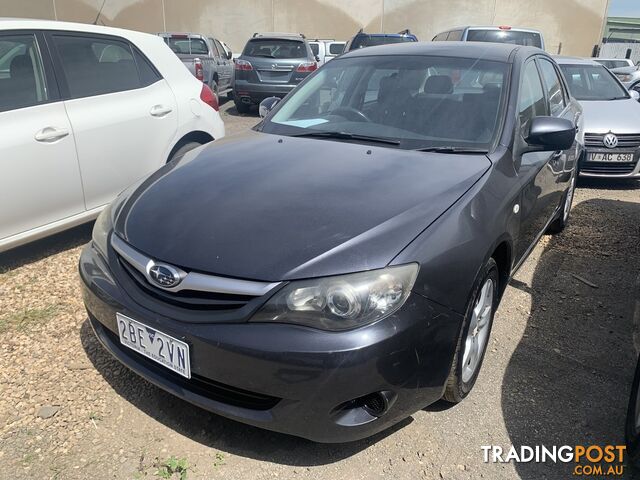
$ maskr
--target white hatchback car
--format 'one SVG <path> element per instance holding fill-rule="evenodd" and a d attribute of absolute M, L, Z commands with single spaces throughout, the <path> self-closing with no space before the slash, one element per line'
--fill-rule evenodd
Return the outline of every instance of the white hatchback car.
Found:
<path fill-rule="evenodd" d="M 217 100 L 208 87 L 193 77 L 162 39 L 154 35 L 107 27 L 39 20 L 0 19 L 0 251 L 91 220 L 126 187 L 192 148 L 224 136 L 224 125 L 218 113 Z"/>

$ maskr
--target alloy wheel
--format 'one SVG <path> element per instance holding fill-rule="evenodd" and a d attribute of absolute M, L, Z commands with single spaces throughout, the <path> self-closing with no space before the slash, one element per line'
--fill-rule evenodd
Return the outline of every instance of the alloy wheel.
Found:
<path fill-rule="evenodd" d="M 493 311 L 494 289 L 494 281 L 490 278 L 486 280 L 481 289 L 473 309 L 468 332 L 465 340 L 462 367 L 462 381 L 465 383 L 472 379 L 481 361 L 486 348 L 489 335 L 490 325 Z"/>

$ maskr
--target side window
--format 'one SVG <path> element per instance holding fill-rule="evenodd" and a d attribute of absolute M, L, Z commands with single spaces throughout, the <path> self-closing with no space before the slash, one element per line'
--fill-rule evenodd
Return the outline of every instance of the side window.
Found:
<path fill-rule="evenodd" d="M 48 94 L 41 57 L 35 35 L 19 35 L 0 36 L 0 112 L 37 105 L 48 101 Z"/>
<path fill-rule="evenodd" d="M 60 58 L 64 75 L 72 98 L 79 98 L 136 89 L 145 86 L 139 76 L 131 47 L 128 43 L 110 38 L 66 35 L 53 35 L 53 40 Z"/>
<path fill-rule="evenodd" d="M 544 59 L 540 59 L 539 62 L 540 69 L 543 77 L 549 103 L 549 111 L 552 116 L 560 116 L 566 106 L 565 96 L 563 90 L 562 84 L 557 71 L 551 62 Z"/>
<path fill-rule="evenodd" d="M 135 61 L 137 66 L 141 84 L 143 86 L 147 86 L 152 84 L 156 82 L 162 78 L 161 76 L 147 58 L 145 58 L 135 47 L 133 50 Z"/>
<path fill-rule="evenodd" d="M 217 50 L 218 50 L 219 56 L 223 58 L 224 59 L 226 59 L 226 52 L 224 48 L 221 43 L 217 40 L 214 39 L 214 43 Z"/>
<path fill-rule="evenodd" d="M 343 53 L 345 45 L 342 43 L 331 43 L 329 47 L 329 51 L 331 55 L 339 55 Z"/>
<path fill-rule="evenodd" d="M 309 43 L 309 45 L 312 51 L 313 55 L 319 55 L 319 44 L 315 43 Z"/>
<path fill-rule="evenodd" d="M 449 32 L 444 32 L 439 34 L 434 37 L 433 41 L 443 41 L 447 39 L 448 33 Z"/>
<path fill-rule="evenodd" d="M 449 34 L 447 38 L 447 41 L 459 41 L 462 39 L 462 35 L 463 31 L 461 30 L 455 30 L 457 31 L 453 31 L 449 32 Z"/>
<path fill-rule="evenodd" d="M 520 123 L 522 131 L 526 132 L 532 119 L 538 116 L 543 116 L 547 114 L 542 84 L 536 65 L 534 61 L 530 61 L 526 65 L 523 71 L 519 99 L 519 111 Z"/>
<path fill-rule="evenodd" d="M 222 51 L 219 50 L 213 38 L 209 37 L 208 41 L 211 46 L 211 55 L 217 57 L 222 56 Z"/>

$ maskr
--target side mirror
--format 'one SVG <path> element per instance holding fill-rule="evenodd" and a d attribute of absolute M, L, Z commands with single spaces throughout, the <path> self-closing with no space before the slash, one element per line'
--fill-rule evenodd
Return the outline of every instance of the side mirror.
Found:
<path fill-rule="evenodd" d="M 272 96 L 274 97 L 269 97 L 265 99 L 260 103 L 259 108 L 259 114 L 261 118 L 265 118 L 275 106 L 282 100 L 278 97 Z"/>
<path fill-rule="evenodd" d="M 632 99 L 637 100 L 635 101 L 640 101 L 640 92 L 639 92 L 636 90 L 630 90 L 629 93 Z"/>
<path fill-rule="evenodd" d="M 320 62 L 320 58 L 319 55 L 315 55 L 314 57 L 315 57 L 316 62 Z"/>
<path fill-rule="evenodd" d="M 231 60 L 233 55 L 234 54 L 230 51 L 228 51 L 226 57 L 229 60 Z"/>
<path fill-rule="evenodd" d="M 572 147 L 576 134 L 576 125 L 571 121 L 563 118 L 547 117 L 535 117 L 531 122 L 528 135 L 525 139 L 528 145 L 534 147 L 538 151 L 549 151 L 566 150 Z"/>

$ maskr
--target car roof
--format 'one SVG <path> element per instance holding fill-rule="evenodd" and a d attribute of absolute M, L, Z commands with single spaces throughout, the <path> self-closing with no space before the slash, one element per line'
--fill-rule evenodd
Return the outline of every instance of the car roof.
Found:
<path fill-rule="evenodd" d="M 595 61 L 590 58 L 574 57 L 566 56 L 553 56 L 557 63 L 561 65 L 583 65 L 598 66 L 602 66 L 601 64 Z"/>
<path fill-rule="evenodd" d="M 283 39 L 288 40 L 307 41 L 303 34 L 289 33 L 272 32 L 268 32 L 262 33 L 258 32 L 253 34 L 249 41 L 259 39 Z"/>
<path fill-rule="evenodd" d="M 45 30 L 60 30 L 85 32 L 109 35 L 131 36 L 132 35 L 147 35 L 155 37 L 156 35 L 149 34 L 137 31 L 105 26 L 52 20 L 32 19 L 16 18 L 0 17 L 0 30 L 36 29 Z"/>
<path fill-rule="evenodd" d="M 472 26 L 460 27 L 463 28 L 467 28 L 470 30 L 498 30 L 511 31 L 526 32 L 539 34 L 542 33 L 538 30 L 528 28 L 514 27 L 502 28 L 499 26 L 492 25 L 490 26 Z"/>
<path fill-rule="evenodd" d="M 509 62 L 511 55 L 516 51 L 524 53 L 522 54 L 533 53 L 545 54 L 542 50 L 535 47 L 527 47 L 511 44 L 480 42 L 453 42 L 412 42 L 374 46 L 356 50 L 343 54 L 341 58 L 365 56 L 392 55 L 428 55 L 467 58 L 480 58 L 494 61 Z"/>
<path fill-rule="evenodd" d="M 405 36 L 410 37 L 414 37 L 416 36 L 412 33 L 375 33 L 359 32 L 354 36 L 356 37 L 360 36 L 375 37 L 403 37 Z"/>
<path fill-rule="evenodd" d="M 621 58 L 606 57 L 608 58 L 600 57 L 592 57 L 592 60 L 597 62 L 598 61 L 600 60 L 605 61 L 622 61 L 629 62 L 630 60 L 631 59 Z"/>

